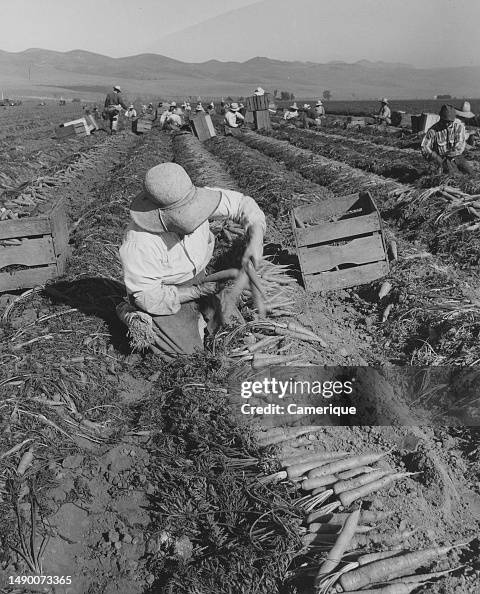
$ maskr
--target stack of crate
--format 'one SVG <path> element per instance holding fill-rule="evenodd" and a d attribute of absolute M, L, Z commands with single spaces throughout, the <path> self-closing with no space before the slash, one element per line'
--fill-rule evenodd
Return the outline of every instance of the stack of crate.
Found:
<path fill-rule="evenodd" d="M 271 130 L 270 115 L 268 109 L 270 101 L 268 94 L 263 95 L 247 97 L 246 102 L 247 113 L 249 112 L 253 112 L 253 122 L 256 130 Z"/>

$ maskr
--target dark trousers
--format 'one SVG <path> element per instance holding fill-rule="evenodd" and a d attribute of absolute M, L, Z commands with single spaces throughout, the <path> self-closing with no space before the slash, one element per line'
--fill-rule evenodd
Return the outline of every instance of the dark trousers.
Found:
<path fill-rule="evenodd" d="M 459 172 L 469 175 L 473 175 L 473 171 L 470 164 L 463 155 L 452 158 L 444 158 L 442 165 L 443 172 L 447 174 L 455 174 Z"/>

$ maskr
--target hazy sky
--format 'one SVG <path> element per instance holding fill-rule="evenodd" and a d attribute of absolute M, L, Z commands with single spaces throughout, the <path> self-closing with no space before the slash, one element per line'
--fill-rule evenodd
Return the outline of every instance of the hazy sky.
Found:
<path fill-rule="evenodd" d="M 246 60 L 257 55 L 280 59 L 324 62 L 334 60 L 354 61 L 362 59 L 404 62 L 420 66 L 480 65 L 480 36 L 477 31 L 480 20 L 480 0 L 263 0 L 256 2 L 248 0 L 107 0 L 1 0 L 0 49 L 17 52 L 33 46 L 57 50 L 83 49 L 118 57 L 149 51 L 164 54 L 181 60 L 199 62 L 214 58 L 222 60 Z"/>

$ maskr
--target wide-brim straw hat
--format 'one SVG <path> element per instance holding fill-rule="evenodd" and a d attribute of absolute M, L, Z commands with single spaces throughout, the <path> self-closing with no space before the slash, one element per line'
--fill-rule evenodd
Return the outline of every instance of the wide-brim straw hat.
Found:
<path fill-rule="evenodd" d="M 298 110 L 298 107 L 295 101 L 289 108 L 291 110 Z"/>
<path fill-rule="evenodd" d="M 316 102 L 316 106 L 323 106 L 323 104 L 321 100 L 319 100 Z"/>
<path fill-rule="evenodd" d="M 451 122 L 455 121 L 457 113 L 457 110 L 451 105 L 443 105 L 440 110 L 439 113 L 441 120 Z"/>
<path fill-rule="evenodd" d="M 233 111 L 239 111 L 240 109 L 240 107 L 238 103 L 234 102 L 230 105 L 229 109 Z"/>
<path fill-rule="evenodd" d="M 380 99 L 380 103 L 387 104 L 389 103 L 388 99 L 384 97 Z"/>
<path fill-rule="evenodd" d="M 456 114 L 461 117 L 466 118 L 471 118 L 475 117 L 475 115 L 471 110 L 471 106 L 469 102 L 465 101 L 463 105 L 461 110 L 456 110 Z"/>
<path fill-rule="evenodd" d="M 130 214 L 133 221 L 141 228 L 152 233 L 173 232 L 182 235 L 187 235 L 192 233 L 214 213 L 220 203 L 221 195 L 220 191 L 197 187 L 193 183 L 183 167 L 175 163 L 162 163 L 147 171 L 144 182 L 143 190 L 137 194 L 130 207 Z"/>
<path fill-rule="evenodd" d="M 116 84 L 113 88 L 115 92 L 116 91 L 121 92 L 121 87 L 117 85 Z"/>

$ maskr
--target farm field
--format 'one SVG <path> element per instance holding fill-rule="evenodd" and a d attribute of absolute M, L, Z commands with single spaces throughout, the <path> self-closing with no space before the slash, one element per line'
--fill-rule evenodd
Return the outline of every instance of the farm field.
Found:
<path fill-rule="evenodd" d="M 314 577 L 335 539 L 336 512 L 353 512 L 355 505 L 345 501 L 341 511 L 337 492 L 321 491 L 318 505 L 293 482 L 275 474 L 288 466 L 280 461 L 306 450 L 341 456 L 383 454 L 371 463 L 375 473 L 402 473 L 394 483 L 361 498 L 364 528 L 349 542 L 342 567 L 366 553 L 390 549 L 416 551 L 434 546 L 461 545 L 418 564 L 418 572 L 452 571 L 428 580 L 417 591 L 432 594 L 475 594 L 480 582 L 478 527 L 480 523 L 479 437 L 475 388 L 479 358 L 478 232 L 474 213 L 450 206 L 441 192 L 424 193 L 445 183 L 473 194 L 478 180 L 437 179 L 424 169 L 416 151 L 388 138 L 385 148 L 359 132 L 348 137 L 332 128 L 318 133 L 282 127 L 263 135 L 249 130 L 234 138 L 220 135 L 202 144 L 189 133 L 173 135 L 156 129 L 140 137 L 124 130 L 112 138 L 101 131 L 92 138 L 61 141 L 44 136 L 61 107 L 50 108 L 45 123 L 37 113 L 26 130 L 15 120 L 10 133 L 40 167 L 23 169 L 9 157 L 0 203 L 23 196 L 26 209 L 42 208 L 61 197 L 66 200 L 72 253 L 64 276 L 33 290 L 0 294 L 0 515 L 0 593 L 46 592 L 67 593 L 214 593 L 306 594 L 314 591 Z M 353 367 L 361 366 L 358 377 L 370 398 L 361 408 L 365 426 L 323 426 L 276 445 L 266 438 L 272 433 L 233 416 L 236 401 L 230 380 L 254 374 L 249 361 L 234 361 L 255 325 L 254 307 L 248 298 L 240 306 L 247 325 L 230 327 L 209 339 L 207 352 L 162 365 L 151 351 L 134 352 L 114 309 L 125 295 L 117 252 L 129 217 L 128 206 L 151 165 L 174 160 L 185 168 L 195 184 L 237 189 L 253 197 L 268 217 L 264 251 L 273 266 L 289 265 L 284 287 L 263 287 L 286 295 L 289 318 L 277 309 L 275 321 L 295 320 L 322 339 L 312 344 L 293 336 L 281 338 L 281 349 L 295 363 Z M 399 251 L 387 278 L 350 289 L 307 293 L 301 286 L 289 213 L 292 208 L 309 203 L 332 204 L 339 196 L 369 190 L 380 209 L 388 241 L 395 239 Z M 212 271 L 238 265 L 245 237 L 215 224 L 216 245 Z M 462 401 L 448 407 L 448 423 L 434 425 L 444 394 L 433 378 L 453 376 Z M 72 576 L 71 588 L 23 587 L 8 577 L 35 574 Z M 397 366 L 419 365 L 414 423 Z M 321 508 L 331 519 L 330 526 L 313 528 L 307 516 Z M 392 417 L 378 427 L 367 423 L 376 409 Z M 322 584 L 324 594 L 345 591 L 337 585 Z M 11 154 L 13 139 L 4 138 L 1 151 Z M 392 285 L 387 295 L 378 297 L 385 279 Z M 455 367 L 466 374 L 456 378 Z"/>

